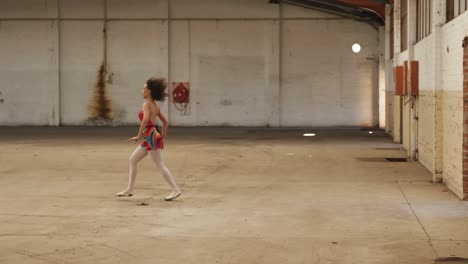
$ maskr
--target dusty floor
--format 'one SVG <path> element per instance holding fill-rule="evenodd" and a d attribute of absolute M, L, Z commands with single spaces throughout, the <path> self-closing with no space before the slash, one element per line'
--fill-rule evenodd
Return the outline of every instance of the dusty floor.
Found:
<path fill-rule="evenodd" d="M 136 128 L 60 128 L 0 128 L 0 263 L 168 263 L 404 263 L 418 264 L 431 263 L 438 257 L 468 257 L 468 204 L 459 200 L 442 185 L 430 183 L 431 175 L 418 163 L 389 163 L 380 158 L 401 156 L 405 153 L 380 131 L 371 135 L 364 131 L 318 131 L 317 137 L 303 138 L 299 131 L 232 129 L 172 129 L 166 146 L 164 159 L 185 192 L 180 200 L 165 203 L 162 199 L 169 189 L 148 158 L 142 162 L 137 180 L 136 195 L 131 198 L 116 198 L 113 194 L 125 187 L 127 180 L 127 160 L 135 146 L 125 141 L 136 132 Z M 142 202 L 148 202 L 148 206 L 138 206 Z"/>

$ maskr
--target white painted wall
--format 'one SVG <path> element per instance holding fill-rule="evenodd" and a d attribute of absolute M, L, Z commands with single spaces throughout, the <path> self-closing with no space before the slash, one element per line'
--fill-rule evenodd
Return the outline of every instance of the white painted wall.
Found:
<path fill-rule="evenodd" d="M 168 54 L 167 21 L 110 21 L 108 24 L 108 70 L 113 82 L 109 83 L 109 93 L 111 98 L 114 117 L 117 122 L 125 124 L 133 124 L 138 122 L 136 116 L 142 105 L 142 90 L 146 80 L 151 76 L 167 76 Z M 163 109 L 167 111 L 167 105 L 163 105 Z"/>
<path fill-rule="evenodd" d="M 0 21 L 0 90 L 4 98 L 4 103 L 0 103 L 0 124 L 5 125 L 54 125 L 56 120 L 57 107 L 56 103 L 58 86 L 58 45 L 57 22 L 53 21 Z"/>
<path fill-rule="evenodd" d="M 371 126 L 378 125 L 378 62 L 379 56 L 378 31 L 370 26 L 357 22 L 338 19 L 340 20 L 325 20 L 318 22 L 314 20 L 293 20 L 284 22 L 282 36 L 281 109 L 281 124 L 285 126 Z M 361 43 L 362 51 L 357 54 L 353 53 L 351 48 L 354 43 Z"/>
<path fill-rule="evenodd" d="M 206 0 L 202 1 L 182 0 L 110 0 L 106 1 L 84 0 L 26 0 L 10 1 L 2 0 L 0 6 L 0 37 L 0 53 L 2 57 L 0 72 L 0 89 L 6 101 L 0 105 L 0 125 L 85 125 L 99 67 L 107 54 L 108 76 L 108 89 L 116 124 L 137 124 L 138 120 L 135 115 L 141 104 L 140 91 L 145 80 L 151 76 L 168 76 L 171 81 L 189 81 L 191 85 L 191 103 L 187 114 L 181 114 L 169 100 L 162 106 L 172 125 L 204 126 L 209 125 L 250 126 L 293 126 L 378 125 L 378 31 L 366 24 L 295 6 L 271 4 L 264 0 Z M 351 52 L 351 45 L 356 42 L 363 46 L 363 52 L 356 55 Z M 107 27 L 107 42 L 103 38 L 103 28 Z M 19 113 L 17 107 L 27 108 Z M 20 79 L 22 75 L 35 76 Z M 35 90 L 27 89 L 34 84 Z M 27 37 L 27 42 L 20 40 Z"/>
<path fill-rule="evenodd" d="M 422 76 L 430 76 L 434 68 L 434 61 L 432 52 L 434 48 L 434 35 L 432 34 L 415 44 L 414 51 L 414 56 L 415 60 L 419 61 L 420 65 L 419 66 L 419 74 Z M 421 90 L 429 91 L 433 91 L 437 88 L 432 78 L 419 78 L 419 85 Z"/>
<path fill-rule="evenodd" d="M 167 18 L 168 16 L 168 0 L 140 0 L 136 1 L 132 0 L 107 0 L 107 17 L 111 19 L 144 19 Z"/>
<path fill-rule="evenodd" d="M 94 87 L 97 80 L 97 73 L 100 66 L 103 62 L 103 37 L 102 32 L 104 25 L 104 21 L 61 21 L 61 42 L 60 61 L 61 73 L 60 84 L 61 90 L 60 94 L 61 124 L 66 125 L 79 125 L 83 123 L 88 115 L 89 100 L 93 94 Z M 86 50 L 86 52 L 81 51 Z"/>
<path fill-rule="evenodd" d="M 237 125 L 256 126 L 266 126 L 265 96 L 268 92 L 265 80 L 265 73 L 269 50 L 269 36 L 265 35 L 267 27 L 275 26 L 269 21 L 221 21 L 217 22 L 207 21 L 195 21 L 190 23 L 191 34 L 190 45 L 190 52 L 192 75 L 192 83 L 194 93 L 192 111 L 194 118 L 191 122 L 197 125 L 224 125 L 233 126 Z"/>
<path fill-rule="evenodd" d="M 445 14 L 445 1 L 435 0 L 433 4 L 433 33 L 414 45 L 414 59 L 419 61 L 419 80 L 420 94 L 417 100 L 418 126 L 417 130 L 419 161 L 435 175 L 434 180 L 441 176 L 445 184 L 460 197 L 463 197 L 462 178 L 463 180 L 462 167 L 463 121 L 463 58 L 462 41 L 468 33 L 468 11 L 446 24 L 445 19 L 441 14 Z M 404 107 L 403 116 L 403 146 L 408 150 L 410 133 L 409 122 L 409 107 Z M 408 52 L 400 53 L 397 48 L 393 65 L 402 65 L 403 61 L 408 59 Z M 398 110 L 394 114 L 395 125 L 400 122 Z M 395 37 L 399 36 L 398 27 Z M 396 130 L 393 135 L 398 136 Z"/>
<path fill-rule="evenodd" d="M 444 92 L 442 109 L 443 115 L 443 127 L 444 131 L 443 142 L 443 174 L 444 180 L 451 189 L 461 198 L 463 194 L 463 174 L 462 157 L 463 135 L 463 51 L 461 43 L 464 37 L 468 35 L 468 11 L 459 16 L 442 27 L 442 63 L 441 67 L 442 75 L 442 83 Z"/>
<path fill-rule="evenodd" d="M 4 19 L 21 18 L 57 18 L 58 14 L 57 10 L 57 0 L 2 0 L 0 3 L 0 18 Z"/>
<path fill-rule="evenodd" d="M 468 12 L 465 13 L 457 17 L 443 26 L 442 29 L 442 70 L 442 81 L 444 86 L 444 90 L 451 91 L 459 91 L 463 89 L 463 70 L 461 66 L 463 65 L 463 50 L 461 44 L 463 40 L 468 34 Z"/>
<path fill-rule="evenodd" d="M 435 100 L 436 92 L 435 94 L 436 85 L 433 78 L 427 78 L 432 75 L 434 67 L 434 62 L 432 50 L 434 49 L 434 34 L 431 34 L 416 44 L 414 50 L 415 50 L 414 55 L 415 60 L 419 61 L 419 76 L 422 76 L 419 80 L 420 92 L 418 110 L 419 125 L 418 142 L 419 160 L 424 165 L 432 172 L 435 170 Z"/>
<path fill-rule="evenodd" d="M 190 21 L 186 20 L 180 21 L 171 21 L 169 24 L 169 75 L 168 77 L 170 82 L 174 81 L 185 82 L 191 82 L 191 72 L 190 39 Z M 187 104 L 187 111 L 181 112 L 169 101 L 169 108 L 171 125 L 181 125 L 190 124 L 193 118 L 192 113 L 192 106 L 194 102 L 195 93 L 191 93 L 191 100 L 192 104 Z"/>
<path fill-rule="evenodd" d="M 170 0 L 170 17 L 176 19 L 236 19 L 240 18 L 261 19 L 270 18 L 274 19 L 278 18 L 279 5 L 272 4 L 268 4 L 268 1 L 258 0 L 238 0 L 234 1 L 224 0 L 205 0 L 201 1 L 185 0 Z"/>
<path fill-rule="evenodd" d="M 105 14 L 105 2 L 101 0 L 102 1 L 94 0 L 82 0 L 78 1 L 74 0 L 60 0 L 60 7 L 59 9 L 60 13 L 60 17 L 66 19 L 103 19 Z"/>

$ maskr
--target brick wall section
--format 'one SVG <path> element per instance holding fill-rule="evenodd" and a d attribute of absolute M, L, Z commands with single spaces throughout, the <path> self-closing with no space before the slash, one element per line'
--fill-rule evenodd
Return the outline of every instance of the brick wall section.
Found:
<path fill-rule="evenodd" d="M 468 36 L 463 41 L 463 88 L 464 110 L 464 122 L 463 143 L 463 195 L 465 200 L 468 200 Z"/>

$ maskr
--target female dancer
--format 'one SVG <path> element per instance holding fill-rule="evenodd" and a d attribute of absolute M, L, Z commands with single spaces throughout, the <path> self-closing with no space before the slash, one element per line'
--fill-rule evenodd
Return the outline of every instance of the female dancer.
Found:
<path fill-rule="evenodd" d="M 120 196 L 133 196 L 133 189 L 137 172 L 137 165 L 148 153 L 156 165 L 160 170 L 164 178 L 171 187 L 173 192 L 165 198 L 166 202 L 172 200 L 180 196 L 182 193 L 173 178 L 170 172 L 164 164 L 162 158 L 162 150 L 164 146 L 163 140 L 167 134 L 168 122 L 166 118 L 155 101 L 159 101 L 163 102 L 167 95 L 165 91 L 167 87 L 167 80 L 163 78 L 157 78 L 153 77 L 148 79 L 143 89 L 142 93 L 145 100 L 143 107 L 138 114 L 140 121 L 140 128 L 137 136 L 129 139 L 128 141 L 136 143 L 144 138 L 143 144 L 139 145 L 129 159 L 129 178 L 128 187 L 115 195 Z M 162 132 L 160 135 L 155 127 L 157 116 L 163 124 Z"/>

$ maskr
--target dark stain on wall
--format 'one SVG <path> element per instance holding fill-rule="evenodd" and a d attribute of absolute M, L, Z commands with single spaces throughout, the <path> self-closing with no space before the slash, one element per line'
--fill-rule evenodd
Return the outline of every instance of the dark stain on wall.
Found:
<path fill-rule="evenodd" d="M 105 80 L 106 71 L 104 63 L 100 67 L 98 73 L 96 82 L 94 86 L 94 90 L 93 95 L 89 104 L 89 120 L 97 120 L 112 121 L 113 118 L 112 113 L 111 101 L 109 98 L 107 90 L 107 84 Z"/>

